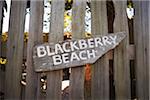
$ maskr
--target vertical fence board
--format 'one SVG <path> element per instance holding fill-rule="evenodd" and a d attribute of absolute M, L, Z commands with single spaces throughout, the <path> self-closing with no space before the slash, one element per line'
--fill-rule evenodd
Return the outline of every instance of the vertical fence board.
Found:
<path fill-rule="evenodd" d="M 128 28 L 126 12 L 127 2 L 125 1 L 112 0 L 114 1 L 115 11 L 114 29 L 114 32 L 123 31 L 125 31 L 127 33 L 127 37 L 121 42 L 119 46 L 114 49 L 114 76 L 115 88 L 116 96 L 116 100 L 126 100 L 130 99 L 130 72 L 129 61 L 128 54 L 127 50 L 128 50 L 129 41 Z"/>
<path fill-rule="evenodd" d="M 145 61 L 147 61 L 148 51 L 147 52 L 148 48 L 147 46 L 148 39 L 146 35 L 149 34 L 148 31 L 148 16 L 149 18 L 148 11 L 148 1 L 134 1 L 135 13 L 134 21 L 134 25 L 135 33 L 134 31 L 135 37 L 135 47 L 136 51 L 135 49 L 136 56 L 135 54 L 136 59 L 135 57 L 136 66 L 135 69 L 136 67 L 137 88 L 137 96 L 139 100 L 148 100 L 149 96 L 148 90 L 149 86 L 148 81 L 149 83 L 148 79 L 149 75 L 147 74 L 149 73 L 148 70 L 148 62 Z"/>
<path fill-rule="evenodd" d="M 21 82 L 21 73 L 22 67 L 21 69 L 22 64 L 23 54 L 23 40 L 24 26 L 25 14 L 26 2 L 25 0 L 23 1 L 13 1 L 11 6 L 10 19 L 10 24 L 8 33 L 9 35 L 8 39 L 8 43 L 7 47 L 9 47 L 7 55 L 8 62 L 6 68 L 6 88 L 5 86 L 6 92 L 5 90 L 6 99 L 20 99 L 21 87 L 20 80 Z"/>
<path fill-rule="evenodd" d="M 148 53 L 148 57 L 147 58 L 149 71 L 149 87 L 150 85 L 150 33 L 149 33 L 150 31 L 150 23 L 148 23 L 148 27 L 147 25 L 148 29 L 148 31 L 149 35 L 148 33 L 147 35 L 148 43 L 147 41 Z M 149 16 L 148 21 L 148 22 L 150 22 L 150 16 L 149 18 L 150 12 L 150 0 L 148 3 L 149 7 L 148 5 L 148 18 Z M 150 87 L 149 89 L 149 100 L 150 100 Z"/>
<path fill-rule="evenodd" d="M 63 37 L 64 23 L 64 2 L 66 1 L 62 0 L 52 0 L 51 5 L 52 5 L 51 18 L 50 32 L 49 37 L 49 43 L 53 42 L 54 43 L 58 42 L 59 41 L 63 41 Z M 62 74 L 62 70 L 57 70 L 59 71 L 52 71 L 47 73 L 47 92 L 46 90 L 47 95 L 47 99 L 52 100 L 60 100 L 61 98 L 61 90 Z"/>
<path fill-rule="evenodd" d="M 96 62 L 92 67 L 93 67 L 92 70 L 92 84 L 91 82 L 92 86 L 91 90 L 92 96 L 92 100 L 108 100 L 109 98 L 109 70 L 108 57 L 106 53 L 105 55 Z M 92 22 L 92 34 L 99 35 L 97 34 L 106 35 L 108 33 L 107 18 L 107 12 L 106 5 L 106 1 L 102 1 L 92 0 L 91 3 Z"/>
<path fill-rule="evenodd" d="M 73 4 L 72 13 L 72 38 L 77 39 L 79 39 L 85 37 L 84 35 L 85 31 L 85 26 L 84 22 L 85 14 L 86 0 L 74 0 Z M 84 68 L 83 66 L 79 66 L 75 68 L 71 68 L 70 81 L 70 97 L 69 95 L 70 100 L 83 100 L 84 98 Z"/>
<path fill-rule="evenodd" d="M 35 0 L 31 1 L 31 7 L 30 18 L 29 37 L 27 47 L 27 74 L 26 83 L 27 81 L 26 89 L 26 93 L 25 91 L 26 95 L 26 100 L 32 100 L 30 99 L 34 100 L 38 97 L 37 96 L 36 94 L 39 94 L 40 90 L 40 85 L 37 83 L 41 83 L 37 81 L 40 81 L 40 74 L 35 73 L 33 64 L 32 55 L 32 49 L 35 44 L 43 42 L 42 41 L 42 36 L 43 32 L 42 30 L 43 26 L 42 21 L 43 23 L 43 15 L 44 9 L 43 2 L 42 0 L 38 1 L 33 1 Z"/>

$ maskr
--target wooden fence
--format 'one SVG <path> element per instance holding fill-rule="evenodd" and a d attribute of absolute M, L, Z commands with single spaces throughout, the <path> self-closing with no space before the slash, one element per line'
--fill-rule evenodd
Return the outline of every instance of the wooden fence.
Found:
<path fill-rule="evenodd" d="M 91 8 L 91 26 L 92 34 L 104 35 L 110 33 L 124 31 L 127 33 L 127 37 L 113 50 L 110 51 L 102 57 L 94 64 L 90 65 L 91 71 L 91 79 L 87 81 L 85 78 L 85 66 L 80 66 L 71 68 L 70 78 L 69 93 L 66 97 L 70 100 L 113 100 L 113 99 L 120 100 L 139 99 L 138 100 L 149 100 L 149 60 L 150 55 L 149 42 L 149 16 L 150 12 L 149 5 L 150 5 L 149 1 L 140 1 L 132 0 L 135 11 L 135 15 L 133 19 L 128 19 L 126 11 L 127 1 L 109 0 L 107 1 L 91 0 L 90 6 Z M 63 97 L 61 88 L 63 75 L 63 70 L 52 71 L 48 72 L 37 73 L 34 71 L 32 55 L 34 45 L 38 44 L 43 42 L 43 22 L 44 6 L 43 1 L 39 0 L 31 0 L 30 5 L 30 14 L 29 37 L 28 42 L 24 44 L 24 34 L 25 10 L 27 6 L 27 0 L 12 0 L 11 5 L 9 25 L 8 38 L 7 42 L 2 42 L 2 34 L 0 38 L 0 57 L 7 57 L 7 62 L 6 66 L 1 64 L 0 67 L 0 99 L 33 100 L 40 100 L 44 99 L 51 100 L 61 100 Z M 50 30 L 48 38 L 49 43 L 53 42 L 54 43 L 64 40 L 64 14 L 65 0 L 51 0 L 51 21 Z M 76 39 L 85 38 L 85 16 L 86 0 L 73 0 L 72 15 L 72 38 Z M 26 84 L 24 87 L 21 83 L 22 73 L 23 68 L 21 67 L 25 59 L 27 66 L 25 70 L 27 74 L 26 79 Z M 44 93 L 41 89 L 41 78 L 43 74 L 47 77 L 46 79 L 47 87 Z M 2 18 L 3 0 L 0 0 L 0 19 Z M 0 25 L 0 29 L 2 33 L 2 29 Z M 2 24 L 2 20 L 0 21 Z"/>

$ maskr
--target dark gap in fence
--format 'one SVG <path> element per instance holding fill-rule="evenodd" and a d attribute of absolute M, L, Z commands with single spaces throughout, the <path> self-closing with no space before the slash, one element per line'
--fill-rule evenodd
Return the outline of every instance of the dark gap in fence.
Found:
<path fill-rule="evenodd" d="M 131 19 L 128 19 L 129 32 L 129 44 L 134 44 L 134 34 L 133 21 L 135 20 Z"/>
<path fill-rule="evenodd" d="M 108 27 L 108 31 L 109 33 L 113 33 L 113 25 L 115 16 L 115 12 L 114 5 L 112 1 L 112 0 L 108 1 L 106 1 L 107 11 Z"/>
<path fill-rule="evenodd" d="M 25 98 L 25 93 L 26 79 L 26 73 L 27 75 L 26 70 L 26 66 L 27 68 L 26 63 L 26 58 L 24 58 L 23 61 L 21 68 L 22 67 L 21 81 L 21 99 L 24 100 Z M 25 56 L 24 54 L 23 57 Z M 24 47 L 24 49 L 25 49 L 25 48 Z M 24 52 L 25 52 L 25 51 L 24 50 Z"/>
<path fill-rule="evenodd" d="M 44 97 L 42 99 L 46 98 L 46 94 L 47 84 L 47 74 L 43 72 L 44 73 L 40 73 L 40 91 L 42 96 L 40 97 Z"/>
<path fill-rule="evenodd" d="M 62 77 L 63 80 L 61 81 L 65 80 L 69 80 L 70 75 L 69 70 L 69 68 L 65 68 L 64 70 L 63 68 L 63 79 Z M 72 39 L 67 35 L 69 34 L 65 34 L 64 32 L 64 41 L 67 40 Z"/>
<path fill-rule="evenodd" d="M 63 80 L 69 80 L 70 73 L 69 72 L 69 68 L 65 68 L 64 70 L 63 68 Z"/>
<path fill-rule="evenodd" d="M 70 40 L 71 39 L 72 31 L 68 29 L 69 30 L 65 31 L 65 28 L 67 28 L 68 25 L 69 26 L 69 22 L 67 26 L 66 25 L 65 27 L 65 23 L 68 23 L 66 21 L 70 19 L 65 19 L 65 17 L 67 17 L 68 16 L 69 18 L 69 13 L 70 15 L 69 10 L 73 9 L 72 8 L 73 2 L 73 0 L 68 1 L 68 0 L 65 1 L 65 5 L 64 8 L 65 6 L 64 10 L 65 8 L 64 12 L 64 37 L 63 37 L 65 42 L 65 40 Z M 64 70 L 63 68 L 63 80 L 69 80 L 70 77 L 69 68 L 65 68 Z M 70 17 L 72 17 L 71 15 Z M 71 13 L 72 13 L 72 12 L 71 11 Z M 65 16 L 65 14 L 66 14 L 66 15 Z M 72 23 L 72 20 L 71 21 Z"/>
<path fill-rule="evenodd" d="M 114 77 L 113 64 L 113 60 L 109 60 L 109 80 L 110 84 L 109 82 L 110 88 L 109 93 L 110 91 L 109 95 L 110 93 L 109 97 L 110 95 L 110 100 L 115 100 L 115 88 L 114 81 Z"/>
<path fill-rule="evenodd" d="M 113 50 L 109 51 L 111 52 L 109 60 L 109 88 L 110 86 L 109 91 L 109 96 L 110 100 L 115 100 L 115 92 L 114 77 L 114 73 L 113 68 L 114 70 L 113 66 L 114 64 L 112 63 L 114 63 L 113 59 L 113 55 L 114 51 Z M 113 27 L 113 25 L 115 17 L 115 12 L 114 5 L 112 1 L 112 0 L 108 1 L 106 1 L 107 10 L 107 14 L 108 26 L 108 33 L 113 33 L 114 32 Z"/>
<path fill-rule="evenodd" d="M 30 10 L 28 12 L 28 9 L 30 9 L 30 0 L 27 0 L 26 5 L 25 13 L 24 17 L 25 15 L 24 25 L 25 23 L 24 28 L 24 34 L 23 32 L 24 36 L 24 40 L 22 41 L 24 41 L 23 46 L 23 53 L 22 66 L 21 65 L 22 69 L 21 78 L 20 84 L 21 82 L 21 94 L 20 92 L 21 98 L 23 100 L 25 100 L 25 93 L 26 83 L 27 85 L 26 81 L 27 71 L 26 73 L 27 64 L 26 60 L 27 62 L 27 48 L 28 36 L 29 32 L 30 31 L 25 29 L 27 28 L 28 29 L 29 28 L 29 24 L 28 27 L 26 24 L 29 19 L 27 19 L 27 14 L 28 14 Z"/>
<path fill-rule="evenodd" d="M 134 99 L 132 100 L 136 99 L 137 95 L 136 97 L 136 82 L 135 69 L 135 61 L 134 60 L 130 60 L 130 72 L 131 86 L 131 99 Z"/>
<path fill-rule="evenodd" d="M 128 22 L 129 36 L 129 44 L 134 44 L 134 32 L 133 23 L 134 21 L 133 16 L 132 18 L 128 18 Z M 127 0 L 127 7 L 131 9 L 132 9 L 133 5 L 133 4 L 132 0 Z M 131 16 L 131 15 L 130 14 L 130 16 Z"/>
<path fill-rule="evenodd" d="M 6 44 L 6 41 L 3 41 L 3 32 L 2 34 L 3 30 L 4 18 L 4 10 L 8 9 L 7 6 L 7 5 L 6 1 L 1 0 L 0 3 L 0 100 L 4 100 L 4 89 L 5 81 L 4 83 L 5 77 L 5 68 L 6 68 L 5 64 L 4 64 L 6 59 L 6 55 L 4 54 L 7 54 L 3 52 L 6 52 L 2 50 L 5 50 L 2 48 L 4 47 L 2 46 L 7 47 L 3 45 L 7 45 Z"/>

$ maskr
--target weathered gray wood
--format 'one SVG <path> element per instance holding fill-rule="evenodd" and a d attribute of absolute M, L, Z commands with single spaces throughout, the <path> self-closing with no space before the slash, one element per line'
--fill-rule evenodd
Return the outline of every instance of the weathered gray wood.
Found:
<path fill-rule="evenodd" d="M 37 94 L 41 94 L 39 93 L 40 91 L 40 84 L 38 84 L 40 79 L 40 75 L 36 74 L 33 68 L 32 51 L 34 45 L 38 43 L 42 43 L 42 36 L 43 32 L 42 30 L 43 26 L 42 21 L 43 23 L 43 16 L 44 8 L 43 1 L 39 0 L 39 1 L 32 0 L 34 1 L 31 1 L 31 6 L 30 19 L 29 32 L 29 36 L 27 48 L 27 72 L 26 83 L 27 81 L 26 90 L 26 97 L 25 95 L 26 100 L 33 99 L 37 99 Z"/>
<path fill-rule="evenodd" d="M 52 0 L 51 5 L 51 21 L 50 30 L 49 39 L 49 43 L 53 42 L 55 43 L 59 41 L 62 41 L 63 39 L 64 23 L 64 7 L 65 3 L 64 2 L 66 1 L 62 0 Z M 62 74 L 62 70 L 58 70 L 60 71 L 56 71 L 48 72 L 47 75 L 47 89 L 46 94 L 47 92 L 47 96 L 46 98 L 50 100 L 61 100 L 61 88 Z"/>
<path fill-rule="evenodd" d="M 106 53 L 105 55 L 96 62 L 92 67 L 92 76 L 91 83 L 92 81 L 91 85 L 92 83 L 91 92 L 92 100 L 108 100 L 109 98 L 109 70 L 108 57 Z M 91 29 L 93 34 L 97 34 L 106 35 L 108 32 L 107 18 L 107 14 L 106 1 L 104 1 L 92 0 L 91 2 L 92 24 L 92 29 Z"/>
<path fill-rule="evenodd" d="M 7 58 L 8 62 L 7 63 L 6 70 L 5 89 L 5 93 L 6 99 L 21 99 L 20 97 L 21 89 L 21 85 L 20 83 L 21 79 L 21 75 L 22 67 L 21 69 L 22 64 L 23 54 L 23 46 L 24 28 L 25 12 L 26 4 L 26 0 L 22 1 L 15 1 L 11 2 L 10 20 L 8 35 L 9 33 L 8 42 L 7 48 L 8 46 L 9 48 L 7 54 Z"/>
<path fill-rule="evenodd" d="M 125 31 L 127 34 L 127 36 L 122 42 L 119 46 L 114 49 L 114 76 L 115 88 L 116 100 L 127 100 L 131 98 L 130 96 L 131 92 L 130 85 L 130 72 L 129 61 L 128 50 L 129 40 L 128 25 L 127 21 L 126 10 L 125 11 L 127 3 L 127 1 L 126 0 L 124 1 L 113 0 L 115 9 L 115 13 L 114 28 L 114 32 L 123 31 Z"/>
<path fill-rule="evenodd" d="M 57 45 L 61 46 L 61 50 L 63 51 L 57 54 L 57 51 L 61 51 L 56 48 L 56 44 L 52 43 L 51 44 L 47 43 L 41 45 L 35 46 L 33 53 L 33 57 L 35 69 L 35 71 L 39 72 L 40 71 L 56 70 L 61 69 L 78 66 L 80 65 L 91 64 L 93 63 L 103 55 L 110 50 L 116 47 L 119 43 L 120 42 L 125 38 L 126 34 L 127 33 L 122 32 L 118 32 L 118 33 L 111 34 L 103 36 L 93 36 L 92 38 L 75 40 L 73 41 L 66 41 L 59 44 L 58 42 Z M 77 46 L 78 50 L 73 50 L 73 51 L 70 49 L 75 47 L 71 44 L 73 44 L 76 43 L 76 48 Z M 76 55 L 78 59 L 78 60 L 76 59 L 72 60 L 72 58 L 75 58 L 71 55 Z M 46 49 L 47 47 L 53 49 L 55 50 L 53 51 L 49 51 L 51 50 Z M 50 56 L 48 52 L 54 53 L 56 54 L 51 55 Z M 40 50 L 38 49 L 41 48 L 45 48 L 45 50 Z M 101 40 L 100 43 L 99 45 L 97 39 L 100 40 Z M 58 58 L 55 58 L 55 56 L 59 56 L 59 60 Z M 43 56 L 43 51 L 46 53 Z M 69 46 L 64 45 L 67 43 Z M 59 61 L 59 63 L 55 61 L 55 60 Z M 65 51 L 66 49 L 70 51 Z M 81 43 L 84 41 L 84 44 Z M 62 56 L 66 55 L 65 56 L 65 57 Z M 93 42 L 88 42 L 91 41 Z M 41 56 L 42 54 L 42 58 Z M 89 56 L 90 55 L 92 56 Z M 66 59 L 68 60 L 65 60 Z"/>
<path fill-rule="evenodd" d="M 75 0 L 73 1 L 72 14 L 72 38 L 75 39 L 79 39 L 85 37 L 85 27 L 84 22 L 85 14 L 86 0 Z M 70 92 L 69 99 L 72 100 L 83 100 L 84 98 L 84 68 L 85 67 L 79 66 L 75 68 L 71 68 L 70 81 L 70 90 L 69 94 Z"/>
<path fill-rule="evenodd" d="M 148 47 L 148 50 L 147 50 L 148 51 L 147 62 L 148 62 L 148 68 L 149 68 L 149 72 L 150 72 L 150 34 L 147 34 L 147 38 L 148 38 L 147 47 Z M 150 32 L 150 18 L 148 19 L 148 32 Z M 149 6 L 148 6 L 148 15 L 150 15 L 150 2 L 148 2 Z M 150 99 L 150 88 L 149 88 L 149 99 Z M 149 86 L 150 86 L 150 81 L 149 81 Z M 149 73 L 149 76 L 150 76 L 150 73 Z M 150 80 L 150 77 L 149 77 L 149 80 Z"/>
<path fill-rule="evenodd" d="M 134 60 L 135 58 L 135 45 L 129 45 L 127 52 L 128 51 L 129 58 L 130 60 Z"/>
<path fill-rule="evenodd" d="M 149 4 L 147 3 L 150 1 L 137 1 L 135 0 L 134 3 L 135 12 L 134 23 L 134 28 L 135 44 L 135 61 L 136 65 L 135 63 L 136 74 L 137 82 L 136 80 L 137 86 L 136 85 L 137 89 L 136 87 L 137 92 L 137 96 L 139 100 L 148 100 L 149 98 L 149 89 L 148 91 L 149 85 L 148 80 L 149 76 L 148 67 L 148 58 L 147 60 L 148 52 L 148 45 L 150 44 L 147 44 L 149 40 L 148 39 L 148 33 L 149 35 L 148 27 L 149 29 L 148 23 L 149 15 L 148 8 Z"/>

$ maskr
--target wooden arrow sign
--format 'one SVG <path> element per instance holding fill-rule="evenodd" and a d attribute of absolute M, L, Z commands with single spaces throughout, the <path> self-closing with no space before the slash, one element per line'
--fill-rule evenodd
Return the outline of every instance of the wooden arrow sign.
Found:
<path fill-rule="evenodd" d="M 51 43 L 47 43 L 39 45 L 36 45 L 33 49 L 33 55 L 34 67 L 36 72 L 46 71 L 62 69 L 66 68 L 79 66 L 82 65 L 95 63 L 100 57 L 110 50 L 114 48 L 125 38 L 126 34 L 123 32 L 118 32 L 120 33 L 107 34 L 109 35 L 101 36 L 95 36 L 91 38 L 86 39 L 72 40 L 56 43 L 57 44 Z"/>

